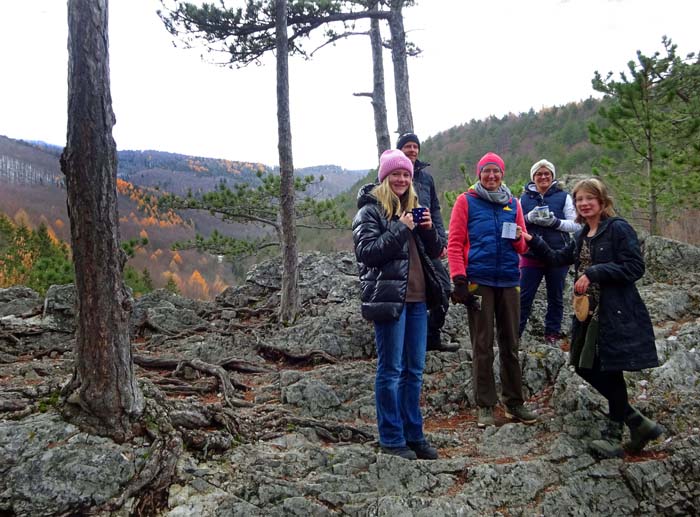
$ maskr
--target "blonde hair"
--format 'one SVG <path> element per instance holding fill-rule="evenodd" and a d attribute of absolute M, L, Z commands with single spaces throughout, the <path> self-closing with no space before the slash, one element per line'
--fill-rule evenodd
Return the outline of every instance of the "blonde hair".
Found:
<path fill-rule="evenodd" d="M 390 219 L 394 216 L 401 216 L 402 212 L 409 211 L 419 206 L 417 194 L 411 182 L 406 192 L 399 198 L 391 189 L 389 182 L 388 176 L 370 192 L 375 197 L 385 213 L 387 218 Z"/>
<path fill-rule="evenodd" d="M 607 188 L 603 182 L 595 177 L 578 181 L 575 185 L 572 192 L 575 208 L 577 192 L 584 191 L 596 197 L 600 203 L 602 208 L 601 219 L 611 217 L 616 215 L 614 208 L 614 203 L 612 198 L 609 194 Z M 585 223 L 585 219 L 580 214 L 577 208 L 575 221 L 579 223 Z"/>

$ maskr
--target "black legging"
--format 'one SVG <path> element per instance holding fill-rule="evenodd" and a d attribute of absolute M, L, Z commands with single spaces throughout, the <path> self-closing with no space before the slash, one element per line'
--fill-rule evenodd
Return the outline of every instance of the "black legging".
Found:
<path fill-rule="evenodd" d="M 627 416 L 633 412 L 633 408 L 629 405 L 627 388 L 622 371 L 601 371 L 597 369 L 577 368 L 575 372 L 590 384 L 602 395 L 607 399 L 609 406 L 609 418 L 616 422 L 623 422 Z"/>

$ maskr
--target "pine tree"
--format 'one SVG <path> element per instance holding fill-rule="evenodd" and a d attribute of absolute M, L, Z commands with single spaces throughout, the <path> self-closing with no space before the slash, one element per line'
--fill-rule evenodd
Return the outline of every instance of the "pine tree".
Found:
<path fill-rule="evenodd" d="M 650 234 L 659 234 L 659 219 L 662 214 L 671 217 L 680 209 L 696 203 L 700 188 L 697 165 L 698 147 L 698 118 L 691 113 L 698 105 L 698 89 L 687 88 L 685 100 L 679 84 L 691 79 L 698 65 L 685 62 L 694 58 L 692 53 L 684 61 L 676 53 L 676 46 L 665 36 L 662 41 L 666 55 L 657 52 L 650 56 L 637 51 L 637 60 L 628 62 L 628 71 L 620 73 L 619 80 L 615 80 L 611 71 L 604 79 L 597 71 L 592 81 L 594 89 L 606 95 L 599 112 L 606 123 L 589 125 L 590 140 L 613 151 L 602 164 L 602 170 L 598 170 L 614 188 L 618 199 L 624 208 L 641 210 L 648 222 Z"/>
<path fill-rule="evenodd" d="M 164 288 L 169 292 L 175 294 L 180 294 L 180 290 L 177 283 L 174 278 L 173 275 L 169 275 L 168 280 Z"/>
<path fill-rule="evenodd" d="M 153 281 L 149 270 L 145 267 L 144 268 L 142 272 L 142 280 L 146 291 L 144 292 L 151 292 L 154 288 Z"/>
<path fill-rule="evenodd" d="M 345 23 L 368 18 L 390 19 L 395 66 L 405 65 L 406 53 L 401 8 L 411 0 L 391 0 L 390 11 L 371 10 L 364 0 L 327 0 L 323 2 L 311 2 L 304 0 L 247 0 L 244 8 L 227 8 L 223 0 L 219 6 L 210 3 L 199 7 L 187 2 L 168 2 L 164 3 L 173 3 L 174 7 L 158 13 L 170 33 L 179 38 L 188 46 L 198 39 L 210 50 L 223 50 L 230 55 L 230 66 L 244 66 L 257 61 L 267 52 L 275 51 L 277 66 L 278 149 L 280 161 L 280 242 L 282 253 L 282 294 L 279 315 L 281 322 L 293 321 L 296 316 L 298 301 L 296 281 L 297 275 L 297 252 L 292 147 L 289 114 L 288 54 L 307 55 L 302 43 L 317 27 L 337 22 Z M 405 115 L 410 114 L 407 83 L 397 86 L 397 98 L 402 104 L 398 127 L 403 131 L 412 130 L 412 120 Z M 398 73 L 402 80 L 408 81 L 407 67 L 402 66 Z M 410 119 L 410 127 L 404 127 Z"/>
<path fill-rule="evenodd" d="M 36 256 L 26 281 L 26 285 L 43 295 L 51 285 L 62 285 L 74 282 L 74 269 L 67 244 L 60 242 L 54 242 L 51 238 L 45 224 L 41 224 L 34 233 L 32 238 L 34 251 Z"/>

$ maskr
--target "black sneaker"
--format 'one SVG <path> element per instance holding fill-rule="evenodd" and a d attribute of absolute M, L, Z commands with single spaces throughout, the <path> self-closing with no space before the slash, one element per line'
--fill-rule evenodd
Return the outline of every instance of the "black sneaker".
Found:
<path fill-rule="evenodd" d="M 407 447 L 386 447 L 382 446 L 381 451 L 386 454 L 400 457 L 409 460 L 416 460 L 417 456 L 416 452 Z"/>
<path fill-rule="evenodd" d="M 414 452 L 418 459 L 432 460 L 436 460 L 438 457 L 438 452 L 436 448 L 432 446 L 425 440 L 418 442 L 407 442 L 407 447 Z"/>

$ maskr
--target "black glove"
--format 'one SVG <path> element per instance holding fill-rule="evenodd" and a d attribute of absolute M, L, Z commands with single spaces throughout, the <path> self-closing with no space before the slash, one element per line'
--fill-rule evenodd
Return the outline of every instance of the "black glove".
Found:
<path fill-rule="evenodd" d="M 451 299 L 453 303 L 458 303 L 467 304 L 470 299 L 470 294 L 468 290 L 468 281 L 466 276 L 462 275 L 457 275 L 452 279 L 453 281 L 454 287 L 451 294 Z"/>

